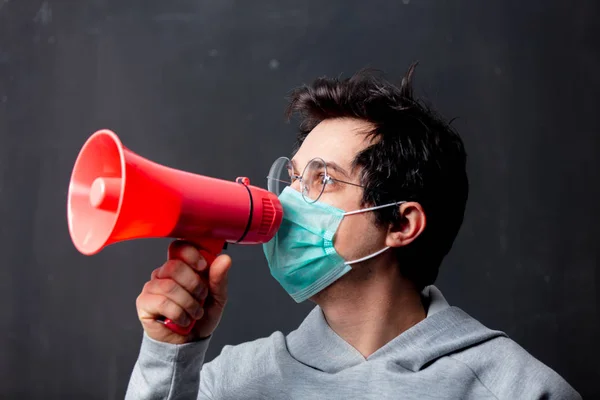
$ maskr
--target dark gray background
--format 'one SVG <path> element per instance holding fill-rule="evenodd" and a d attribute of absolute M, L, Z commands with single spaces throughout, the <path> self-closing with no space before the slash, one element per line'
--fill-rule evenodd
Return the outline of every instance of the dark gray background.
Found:
<path fill-rule="evenodd" d="M 468 149 L 472 189 L 465 223 L 451 255 L 445 260 L 438 284 L 449 300 L 492 328 L 504 330 L 527 350 L 560 373 L 587 398 L 600 395 L 598 292 L 599 184 L 600 180 L 598 102 L 600 94 L 599 7 L 597 1 L 402 0 L 392 1 L 216 1 L 96 0 L 80 1 L 0 0 L 0 346 L 0 397 L 14 399 L 122 399 L 138 350 L 142 332 L 135 313 L 135 299 L 152 270 L 163 263 L 169 239 L 151 239 L 117 244 L 91 258 L 78 254 L 69 239 L 66 221 L 66 194 L 72 165 L 83 142 L 95 129 L 115 129 L 129 149 L 168 166 L 226 179 L 244 175 L 263 188 L 271 160 L 290 151 L 296 127 L 284 122 L 285 97 L 290 89 L 321 75 L 346 76 L 365 65 L 382 69 L 397 81 L 412 61 L 421 60 L 415 78 L 416 88 L 449 117 L 455 117 Z M 296 305 L 269 275 L 260 246 L 230 247 L 234 263 L 230 280 L 230 304 L 209 350 L 208 359 L 217 355 L 224 344 L 235 344 L 296 327 L 312 305 Z"/>

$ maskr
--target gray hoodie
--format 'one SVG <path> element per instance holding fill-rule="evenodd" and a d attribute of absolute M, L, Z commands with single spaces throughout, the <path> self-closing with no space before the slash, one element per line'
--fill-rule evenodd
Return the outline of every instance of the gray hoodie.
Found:
<path fill-rule="evenodd" d="M 385 345 L 366 359 L 329 327 L 319 307 L 313 309 L 298 329 L 285 336 L 278 331 L 268 337 L 234 346 L 225 346 L 220 355 L 210 362 L 203 363 L 210 339 L 182 345 L 174 345 L 155 341 L 144 334 L 138 360 L 135 364 L 126 395 L 126 400 L 141 399 L 424 399 L 581 399 L 580 395 L 558 374 L 537 360 L 502 332 L 490 330 L 458 308 L 449 306 L 439 290 L 431 285 L 422 294 L 428 308 L 426 318 Z"/>

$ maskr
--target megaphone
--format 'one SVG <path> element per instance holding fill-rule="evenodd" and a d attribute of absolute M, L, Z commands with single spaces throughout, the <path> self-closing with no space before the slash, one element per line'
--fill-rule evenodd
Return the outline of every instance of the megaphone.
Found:
<path fill-rule="evenodd" d="M 104 129 L 93 133 L 87 140 L 79 152 L 73 168 L 68 191 L 67 211 L 69 232 L 75 248 L 84 255 L 94 255 L 107 246 L 117 242 L 135 239 L 169 237 L 189 240 L 197 245 L 210 265 L 227 243 L 258 244 L 267 242 L 275 235 L 281 223 L 283 214 L 282 206 L 275 194 L 261 188 L 250 185 L 248 178 L 237 178 L 235 182 L 195 174 L 167 167 L 148 160 L 126 148 L 114 131 Z M 179 334 L 188 334 L 194 326 L 182 327 L 165 318 L 162 323 Z"/>

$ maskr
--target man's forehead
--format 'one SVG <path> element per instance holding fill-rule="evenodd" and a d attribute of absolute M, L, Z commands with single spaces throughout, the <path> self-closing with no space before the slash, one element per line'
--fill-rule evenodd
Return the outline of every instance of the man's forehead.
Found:
<path fill-rule="evenodd" d="M 332 119 L 325 120 L 315 127 L 307 136 L 294 156 L 295 165 L 299 168 L 303 168 L 312 159 L 317 157 L 322 159 L 328 163 L 336 164 L 350 173 L 352 166 L 352 162 L 357 154 L 369 145 L 365 132 L 369 131 L 373 127 L 368 122 L 352 119 Z"/>

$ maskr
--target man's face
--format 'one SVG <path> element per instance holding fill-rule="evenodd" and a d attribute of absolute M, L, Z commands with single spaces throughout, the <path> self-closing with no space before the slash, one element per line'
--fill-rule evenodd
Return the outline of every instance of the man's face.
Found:
<path fill-rule="evenodd" d="M 359 169 L 351 170 L 353 158 L 370 144 L 365 134 L 371 128 L 370 124 L 364 121 L 353 119 L 327 119 L 316 126 L 307 136 L 292 160 L 295 174 L 300 175 L 309 161 L 317 157 L 321 158 L 328 164 L 327 172 L 332 178 L 360 185 L 359 174 Z M 344 217 L 334 238 L 334 245 L 337 251 L 345 260 L 349 261 L 369 255 L 385 247 L 385 240 L 387 229 L 375 226 L 375 217 L 372 211 Z M 327 185 L 319 200 L 347 212 L 361 209 L 361 203 L 364 188 L 334 181 L 332 184 Z M 295 182 L 293 188 L 300 191 L 299 183 Z"/>

